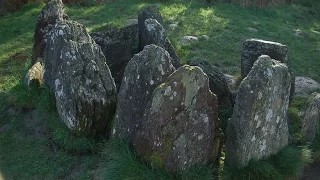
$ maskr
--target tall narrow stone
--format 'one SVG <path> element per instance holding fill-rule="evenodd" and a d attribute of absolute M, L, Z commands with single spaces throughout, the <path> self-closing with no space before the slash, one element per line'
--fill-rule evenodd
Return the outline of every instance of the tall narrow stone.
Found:
<path fill-rule="evenodd" d="M 134 141 L 134 146 L 138 155 L 154 166 L 166 167 L 172 172 L 176 172 L 180 170 L 184 170 L 196 164 L 204 164 L 208 162 L 213 162 L 217 157 L 221 148 L 220 144 L 221 132 L 219 128 L 219 120 L 217 116 L 217 98 L 210 90 L 208 76 L 198 67 L 185 65 L 170 75 L 166 81 L 155 89 L 148 104 L 145 109 L 143 120 Z"/>
<path fill-rule="evenodd" d="M 291 84 L 291 77 L 288 69 L 286 65 L 269 57 L 270 56 L 265 56 L 260 56 L 253 66 L 247 77 L 241 82 L 236 100 L 232 117 L 229 121 L 227 129 L 226 160 L 229 165 L 239 166 L 241 167 L 247 165 L 250 159 L 254 159 L 258 160 L 276 153 L 288 144 L 288 136 L 289 136 L 287 120 L 287 114 L 289 103 L 289 96 Z"/>
<path fill-rule="evenodd" d="M 149 45 L 144 48 L 144 50 L 134 56 L 129 62 L 125 70 L 123 78 L 120 89 L 118 95 L 118 100 L 116 112 L 113 126 L 112 131 L 112 138 L 124 138 L 132 140 L 140 126 L 144 111 L 154 89 L 166 79 L 175 69 L 172 64 L 172 60 L 168 52 L 162 48 L 158 46 L 154 45 Z"/>
<path fill-rule="evenodd" d="M 304 117 L 303 117 L 301 122 L 302 126 L 302 134 L 306 142 L 311 142 L 314 140 L 315 136 L 319 129 L 320 113 L 320 93 L 316 93 L 316 92 L 312 94 L 307 103 L 307 107 L 304 113 Z"/>

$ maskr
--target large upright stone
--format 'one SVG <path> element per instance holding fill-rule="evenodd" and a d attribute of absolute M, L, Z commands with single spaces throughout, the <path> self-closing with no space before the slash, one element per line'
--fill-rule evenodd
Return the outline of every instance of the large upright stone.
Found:
<path fill-rule="evenodd" d="M 109 69 L 105 62 L 105 58 L 100 47 L 94 42 L 86 31 L 84 26 L 76 22 L 70 21 L 58 21 L 49 33 L 48 31 L 47 44 L 44 52 L 45 72 L 45 81 L 54 92 L 55 96 L 57 109 L 61 119 L 66 126 L 77 134 L 93 137 L 102 135 L 107 136 L 110 128 L 112 118 L 114 114 L 116 101 L 116 90 L 114 82 Z"/>
<path fill-rule="evenodd" d="M 117 90 L 119 90 L 121 84 L 124 71 L 127 64 L 130 61 L 134 54 L 138 53 L 138 45 L 139 41 L 138 36 L 138 28 L 137 24 L 132 25 L 118 29 L 111 29 L 107 31 L 103 32 L 99 32 L 89 33 L 94 40 L 101 48 L 106 58 L 106 62 L 109 67 L 116 84 Z"/>
<path fill-rule="evenodd" d="M 277 60 L 283 63 L 288 63 L 288 58 L 287 56 L 288 50 L 287 46 L 281 44 L 276 42 L 266 41 L 258 39 L 249 39 L 244 42 L 243 47 L 243 51 L 241 57 L 241 72 L 242 78 L 245 78 L 250 71 L 254 63 L 258 58 L 258 57 L 262 55 L 266 55 L 270 56 L 270 58 Z"/>
<path fill-rule="evenodd" d="M 230 116 L 231 118 L 233 108 L 232 97 L 227 81 L 224 74 L 220 71 L 220 69 L 215 66 L 212 65 L 208 60 L 204 59 L 194 59 L 187 63 L 193 66 L 197 66 L 201 68 L 208 77 L 209 78 L 209 82 L 210 90 L 216 95 L 217 95 L 218 100 L 219 118 L 224 118 L 222 119 L 227 120 Z"/>
<path fill-rule="evenodd" d="M 233 114 L 228 123 L 227 132 L 227 137 L 226 152 L 227 150 L 226 160 L 229 165 L 241 166 L 246 166 L 250 159 L 260 159 L 276 153 L 288 144 L 288 136 L 289 136 L 287 120 L 287 114 L 289 103 L 289 95 L 291 84 L 291 79 L 289 71 L 286 65 L 278 61 L 272 60 L 269 56 L 263 55 L 258 58 L 248 76 L 241 82 L 235 104 Z"/>
<path fill-rule="evenodd" d="M 301 122 L 302 126 L 302 134 L 306 142 L 311 142 L 314 140 L 315 136 L 319 129 L 320 113 L 320 93 L 316 93 L 316 92 L 312 94 L 307 103 L 307 107 L 304 113 L 304 117 L 303 117 Z"/>
<path fill-rule="evenodd" d="M 38 18 L 38 22 L 37 22 L 34 34 L 34 43 L 32 53 L 32 64 L 34 64 L 38 58 L 42 58 L 43 57 L 43 53 L 45 46 L 46 42 L 45 37 L 46 33 L 50 30 L 50 26 L 54 25 L 57 21 L 60 21 L 68 19 L 68 17 L 66 13 L 65 14 L 65 9 L 63 4 L 61 0 L 50 0 L 42 10 Z"/>
<path fill-rule="evenodd" d="M 143 113 L 154 89 L 166 79 L 175 69 L 172 64 L 170 56 L 167 51 L 160 47 L 155 45 L 148 45 L 140 53 L 135 55 L 129 62 L 125 70 L 123 79 L 118 95 L 118 100 L 114 123 L 112 130 L 112 138 L 125 138 L 131 140 L 135 135 L 138 128 L 140 128 L 141 118 L 143 117 Z"/>
<path fill-rule="evenodd" d="M 145 20 L 148 19 L 156 19 L 162 26 L 163 24 L 163 19 L 161 14 L 157 6 L 153 4 L 152 4 L 145 7 L 139 12 L 138 17 L 138 24 L 139 38 L 140 42 L 139 44 L 139 48 L 140 52 L 144 48 L 145 44 L 141 44 L 141 43 L 146 41 L 146 39 L 145 34 L 139 32 L 143 32 L 145 28 Z"/>
<path fill-rule="evenodd" d="M 140 40 L 140 45 L 143 47 L 147 45 L 154 44 L 163 48 L 168 52 L 173 60 L 172 62 L 175 68 L 177 68 L 181 66 L 179 57 L 177 55 L 173 46 L 169 40 L 163 27 L 156 19 L 146 19 L 144 22 L 144 29 L 141 31 L 139 31 L 139 34 L 143 36 L 144 38 Z"/>
<path fill-rule="evenodd" d="M 144 118 L 134 141 L 134 146 L 138 155 L 148 162 L 153 166 L 167 167 L 172 172 L 176 172 L 181 169 L 185 169 L 197 164 L 203 164 L 214 161 L 218 155 L 221 146 L 220 145 L 221 132 L 219 128 L 219 120 L 217 116 L 217 97 L 209 90 L 209 82 L 208 78 L 202 70 L 198 67 L 185 65 L 173 73 L 164 83 L 159 85 L 154 91 L 150 100 L 144 112 Z"/>

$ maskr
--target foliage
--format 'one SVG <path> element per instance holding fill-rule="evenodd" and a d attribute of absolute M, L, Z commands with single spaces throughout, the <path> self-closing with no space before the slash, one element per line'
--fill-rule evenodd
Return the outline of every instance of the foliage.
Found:
<path fill-rule="evenodd" d="M 296 179 L 301 177 L 305 166 L 311 162 L 311 154 L 310 150 L 305 147 L 292 147 L 288 146 L 283 149 L 275 155 L 273 155 L 269 158 L 257 161 L 251 159 L 248 165 L 242 168 L 235 167 L 225 166 L 222 176 L 222 180 L 229 180 L 233 179 L 242 180 L 257 180 L 255 179 L 264 180 L 276 180 L 288 178 Z"/>

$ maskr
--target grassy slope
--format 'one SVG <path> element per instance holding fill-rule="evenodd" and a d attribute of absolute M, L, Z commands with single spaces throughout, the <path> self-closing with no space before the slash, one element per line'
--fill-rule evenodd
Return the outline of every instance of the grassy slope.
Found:
<path fill-rule="evenodd" d="M 289 46 L 289 56 L 293 70 L 296 75 L 305 75 L 320 81 L 320 75 L 316 72 L 320 65 L 318 54 L 320 50 L 320 16 L 312 9 L 296 5 L 265 10 L 259 9 L 242 9 L 229 4 L 217 4 L 210 6 L 194 0 L 188 1 L 180 2 L 171 2 L 159 4 L 167 26 L 169 22 L 169 18 L 174 17 L 179 26 L 178 30 L 168 32 L 170 38 L 182 60 L 186 61 L 194 57 L 208 58 L 212 63 L 220 67 L 226 72 L 232 74 L 239 74 L 240 64 L 241 43 L 247 38 L 261 38 L 266 40 L 277 41 Z M 8 115 L 8 108 L 15 109 L 44 106 L 46 102 L 42 102 L 37 96 L 44 98 L 48 96 L 42 92 L 27 91 L 22 85 L 21 80 L 30 63 L 30 56 L 32 45 L 33 32 L 38 15 L 44 4 L 26 5 L 17 13 L 0 18 L 0 145 L 0 171 L 5 177 L 19 179 L 28 177 L 49 178 L 60 178 L 72 174 L 72 178 L 78 179 L 91 177 L 95 175 L 91 170 L 97 167 L 97 163 L 101 157 L 97 154 L 82 156 L 73 155 L 59 148 L 57 153 L 51 151 L 50 140 L 46 137 L 30 136 L 32 129 L 25 124 L 25 113 L 14 113 L 17 115 Z M 83 7 L 71 6 L 67 8 L 67 12 L 72 20 L 87 20 L 86 25 L 89 31 L 96 31 L 112 26 L 124 26 L 127 19 L 136 18 L 138 10 L 147 3 L 139 0 L 122 0 L 116 3 L 109 3 L 104 6 Z M 209 40 L 183 46 L 178 43 L 181 36 L 188 35 L 200 36 L 205 34 L 209 36 Z M 57 121 L 57 117 L 54 111 L 48 111 L 44 110 L 43 121 Z M 301 30 L 301 37 L 296 37 L 293 32 L 297 29 Z M 256 28 L 258 32 L 249 32 L 248 27 Z M 49 137 L 54 139 L 54 132 L 50 132 Z M 80 169 L 81 172 L 74 173 L 74 169 Z M 147 2 L 154 3 L 152 0 Z"/>

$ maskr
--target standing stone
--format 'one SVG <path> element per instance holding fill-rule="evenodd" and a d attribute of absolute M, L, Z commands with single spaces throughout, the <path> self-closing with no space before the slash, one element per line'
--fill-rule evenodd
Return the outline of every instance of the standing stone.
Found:
<path fill-rule="evenodd" d="M 288 50 L 287 46 L 276 42 L 266 41 L 258 39 L 249 39 L 244 42 L 242 55 L 241 56 L 241 74 L 242 78 L 245 78 L 250 71 L 254 63 L 258 58 L 259 56 L 263 55 L 267 55 L 271 58 L 286 64 L 288 67 L 292 78 L 291 81 L 290 102 L 293 98 L 295 89 L 294 81 L 295 83 L 295 78 L 292 73 L 289 66 L 289 62 L 287 54 L 288 54 Z"/>
<path fill-rule="evenodd" d="M 177 55 L 173 46 L 169 40 L 165 31 L 165 30 L 161 24 L 155 19 L 146 19 L 144 23 L 144 29 L 141 31 L 139 31 L 139 34 L 143 34 L 144 39 L 140 39 L 140 45 L 144 46 L 152 44 L 154 44 L 163 48 L 168 52 L 173 60 L 172 63 L 175 68 L 177 68 L 181 66 L 179 57 Z"/>
<path fill-rule="evenodd" d="M 54 25 L 57 21 L 60 21 L 68 19 L 68 17 L 66 13 L 65 14 L 65 9 L 63 4 L 61 0 L 50 0 L 42 10 L 38 18 L 38 22 L 37 22 L 34 34 L 34 43 L 32 53 L 32 64 L 34 64 L 39 57 L 41 58 L 43 57 L 43 53 L 45 46 L 46 42 L 45 37 L 46 33 L 50 30 L 50 26 Z"/>
<path fill-rule="evenodd" d="M 241 167 L 247 165 L 250 159 L 254 159 L 258 160 L 276 153 L 288 144 L 288 138 L 289 136 L 287 120 L 287 114 L 289 103 L 289 95 L 291 84 L 291 79 L 289 71 L 286 65 L 270 58 L 269 56 L 263 55 L 258 58 L 248 76 L 241 82 L 235 104 L 233 114 L 228 123 L 227 132 L 227 140 L 226 149 L 227 153 L 226 158 L 228 165 L 240 166 Z"/>
<path fill-rule="evenodd" d="M 139 43 L 138 34 L 138 28 L 137 24 L 118 29 L 111 29 L 107 31 L 103 32 L 95 32 L 90 34 L 93 39 L 101 48 L 106 58 L 106 62 L 109 67 L 116 84 L 117 90 L 119 90 L 121 83 L 124 71 L 126 66 L 133 56 L 134 54 L 138 53 L 138 41 Z"/>
<path fill-rule="evenodd" d="M 166 79 L 175 69 L 172 64 L 172 60 L 170 57 L 169 53 L 162 48 L 158 46 L 154 45 L 148 45 L 140 53 L 135 55 L 129 62 L 125 70 L 123 79 L 118 95 L 118 100 L 114 123 L 112 130 L 112 138 L 126 138 L 130 140 L 134 137 L 138 128 L 140 128 L 141 119 L 143 115 L 143 113 L 154 89 Z"/>
<path fill-rule="evenodd" d="M 163 19 L 161 14 L 157 6 L 153 4 L 154 5 L 149 5 L 144 8 L 139 12 L 138 17 L 138 23 L 139 39 L 140 43 L 139 44 L 139 51 L 143 50 L 146 44 L 144 44 L 142 43 L 147 41 L 146 38 L 145 34 L 144 34 L 140 32 L 144 32 L 145 26 L 145 20 L 148 19 L 154 19 L 158 21 L 158 23 L 160 23 L 163 27 Z"/>
<path fill-rule="evenodd" d="M 109 69 L 105 62 L 105 58 L 100 47 L 94 42 L 86 31 L 84 26 L 76 22 L 70 21 L 60 21 L 55 24 L 54 28 L 48 33 L 47 42 L 44 53 L 45 71 L 44 77 L 47 84 L 54 91 L 58 113 L 64 124 L 70 129 L 77 134 L 93 137 L 102 135 L 107 136 L 115 110 L 116 98 L 116 90 L 114 82 Z"/>
<path fill-rule="evenodd" d="M 219 115 L 220 120 L 226 121 L 231 117 L 233 109 L 232 96 L 226 79 L 224 74 L 220 71 L 220 69 L 215 66 L 212 65 L 208 60 L 204 59 L 194 59 L 187 63 L 193 66 L 197 66 L 201 68 L 208 77 L 209 79 L 209 83 L 210 89 L 216 96 L 217 94 L 218 102 Z M 227 125 L 227 122 L 223 122 L 223 124 Z"/>
<path fill-rule="evenodd" d="M 320 113 L 320 93 L 316 93 L 316 92 L 312 94 L 307 103 L 307 107 L 301 122 L 302 126 L 302 134 L 306 142 L 311 142 L 314 140 L 315 136 L 319 129 Z"/>
<path fill-rule="evenodd" d="M 245 78 L 250 71 L 254 63 L 258 58 L 258 57 L 262 55 L 266 55 L 270 56 L 270 58 L 277 60 L 283 63 L 288 63 L 288 58 L 287 56 L 288 50 L 287 46 L 281 44 L 276 42 L 267 41 L 256 39 L 249 39 L 244 42 L 242 55 L 241 56 L 241 72 L 242 78 Z"/>
<path fill-rule="evenodd" d="M 134 141 L 134 146 L 138 155 L 148 162 L 153 166 L 167 167 L 172 172 L 176 172 L 181 169 L 184 170 L 195 164 L 204 164 L 208 162 L 213 162 L 216 158 L 220 149 L 220 140 L 221 130 L 219 130 L 219 120 L 217 117 L 217 98 L 209 89 L 209 82 L 208 78 L 202 70 L 198 67 L 185 65 L 173 73 L 164 83 L 159 85 L 154 91 L 150 100 L 144 112 L 144 118 Z"/>

